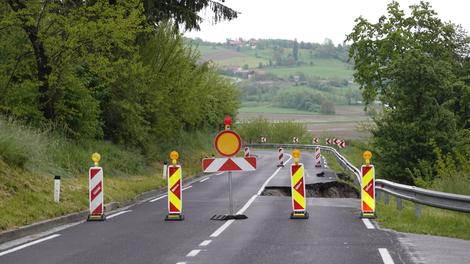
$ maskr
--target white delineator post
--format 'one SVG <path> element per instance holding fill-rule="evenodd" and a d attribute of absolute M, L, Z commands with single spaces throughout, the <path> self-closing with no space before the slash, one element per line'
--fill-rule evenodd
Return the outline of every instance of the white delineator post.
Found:
<path fill-rule="evenodd" d="M 249 147 L 245 147 L 244 150 L 244 156 L 246 157 L 250 157 L 250 151 Z"/>
<path fill-rule="evenodd" d="M 164 161 L 163 166 L 162 179 L 166 179 L 167 177 L 168 164 L 167 161 Z"/>
<path fill-rule="evenodd" d="M 276 167 L 284 167 L 284 152 L 283 148 L 279 148 L 278 153 L 278 166 Z"/>
<path fill-rule="evenodd" d="M 94 167 L 90 167 L 89 172 L 89 206 L 90 204 L 89 212 L 88 221 L 101 221 L 105 220 L 104 207 L 104 202 L 103 173 L 103 169 L 100 167 L 98 167 L 98 163 L 101 157 L 98 153 L 94 153 L 92 157 L 95 165 Z"/>
<path fill-rule="evenodd" d="M 60 201 L 61 181 L 61 177 L 57 175 L 54 178 L 54 202 L 58 203 Z"/>
<path fill-rule="evenodd" d="M 315 167 L 321 167 L 321 152 L 319 147 L 315 148 Z"/>

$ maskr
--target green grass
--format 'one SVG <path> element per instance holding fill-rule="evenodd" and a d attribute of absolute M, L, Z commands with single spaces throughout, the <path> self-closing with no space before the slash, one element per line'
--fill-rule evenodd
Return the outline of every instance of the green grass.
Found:
<path fill-rule="evenodd" d="M 239 111 L 240 113 L 244 112 L 253 113 L 262 113 L 281 114 L 295 114 L 314 115 L 319 113 L 300 110 L 288 108 L 284 108 L 272 106 L 268 104 L 262 104 L 264 105 L 252 106 L 245 106 L 240 108 Z"/>
<path fill-rule="evenodd" d="M 12 120 L 6 120 L 0 117 L 0 231 L 87 209 L 88 205 L 88 170 L 92 163 L 90 159 L 91 154 L 96 151 L 100 153 L 102 157 L 100 164 L 104 171 L 104 178 L 105 202 L 133 200 L 140 193 L 165 186 L 166 182 L 162 180 L 162 161 L 168 159 L 169 147 L 157 146 L 153 148 L 145 155 L 134 149 L 116 145 L 106 141 L 71 141 L 50 131 L 44 131 L 30 128 Z M 184 169 L 183 177 L 188 177 L 201 171 L 200 162 L 203 157 L 213 152 L 212 137 L 209 132 L 196 132 L 191 134 L 181 133 L 177 142 L 171 144 L 180 154 L 180 162 Z M 61 186 L 61 202 L 57 204 L 53 202 L 53 175 L 62 175 Z"/>
<path fill-rule="evenodd" d="M 313 66 L 308 65 L 300 66 L 295 66 L 270 68 L 268 71 L 269 72 L 280 77 L 286 78 L 292 75 L 298 74 L 299 72 L 303 72 L 306 76 L 325 78 L 331 78 L 335 77 L 340 78 L 351 79 L 353 71 L 344 63 L 338 60 L 332 59 L 316 59 Z"/>
<path fill-rule="evenodd" d="M 377 220 L 381 227 L 393 229 L 397 231 L 442 236 L 465 239 L 470 239 L 470 214 L 457 212 L 425 206 L 422 206 L 422 214 L 420 218 L 416 218 L 414 206 L 413 202 L 403 201 L 404 209 L 400 210 L 396 210 L 396 199 L 391 197 L 389 205 L 384 204 L 383 199 L 377 202 Z M 340 151 L 349 161 L 359 168 L 363 162 L 362 157 L 362 152 L 367 149 L 368 143 L 363 141 L 352 141 L 345 149 Z M 336 161 L 333 155 L 324 152 L 324 155 L 328 159 L 328 164 L 334 171 L 341 172 L 345 172 Z M 376 176 L 380 177 L 380 167 L 376 167 Z M 444 185 L 450 185 L 453 183 L 441 183 Z M 466 186 L 467 190 L 470 186 Z"/>
<path fill-rule="evenodd" d="M 377 202 L 377 214 L 379 223 L 383 227 L 405 232 L 451 237 L 470 240 L 470 214 L 466 213 L 462 213 L 433 208 L 426 206 L 422 206 L 422 215 L 418 219 L 415 215 L 415 208 L 413 202 L 403 201 L 404 208 L 401 210 L 396 210 L 396 202 L 395 198 L 392 198 L 387 206 L 382 200 Z"/>

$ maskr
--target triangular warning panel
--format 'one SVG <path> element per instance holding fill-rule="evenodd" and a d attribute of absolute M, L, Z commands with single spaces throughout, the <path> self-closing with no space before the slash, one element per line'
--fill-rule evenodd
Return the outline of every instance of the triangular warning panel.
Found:
<path fill-rule="evenodd" d="M 240 171 L 242 170 L 233 160 L 229 158 L 220 168 L 219 171 Z"/>

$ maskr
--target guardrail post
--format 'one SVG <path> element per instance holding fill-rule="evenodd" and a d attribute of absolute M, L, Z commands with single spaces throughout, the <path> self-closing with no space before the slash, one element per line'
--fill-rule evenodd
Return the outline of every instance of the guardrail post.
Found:
<path fill-rule="evenodd" d="M 388 193 L 386 191 L 384 194 L 384 202 L 387 206 L 389 203 L 390 198 Z"/>
<path fill-rule="evenodd" d="M 376 200 L 379 201 L 380 201 L 381 195 L 381 191 L 377 189 L 376 190 Z"/>
<path fill-rule="evenodd" d="M 421 204 L 415 203 L 415 214 L 418 219 L 421 215 Z"/>
<path fill-rule="evenodd" d="M 403 209 L 403 203 L 401 198 L 397 197 L 396 198 L 396 204 L 397 210 L 399 210 Z"/>

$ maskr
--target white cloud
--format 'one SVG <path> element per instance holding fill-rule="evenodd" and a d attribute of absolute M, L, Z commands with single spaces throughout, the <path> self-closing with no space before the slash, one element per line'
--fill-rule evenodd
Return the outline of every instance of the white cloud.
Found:
<path fill-rule="evenodd" d="M 386 13 L 386 5 L 392 1 L 384 0 L 293 0 L 289 1 L 267 0 L 226 0 L 226 5 L 233 8 L 241 13 L 237 19 L 230 21 L 226 21 L 213 25 L 207 21 L 203 23 L 199 32 L 195 31 L 186 33 L 187 37 L 199 37 L 205 40 L 220 42 L 224 42 L 226 38 L 269 38 L 296 39 L 300 41 L 321 42 L 326 38 L 330 38 L 336 43 L 341 43 L 354 26 L 354 20 L 361 15 L 372 21 L 376 21 L 378 17 Z M 462 25 L 466 30 L 470 32 L 470 0 L 430 0 L 431 4 L 441 19 Z M 419 0 L 398 0 L 403 9 L 412 4 L 419 3 Z"/>

